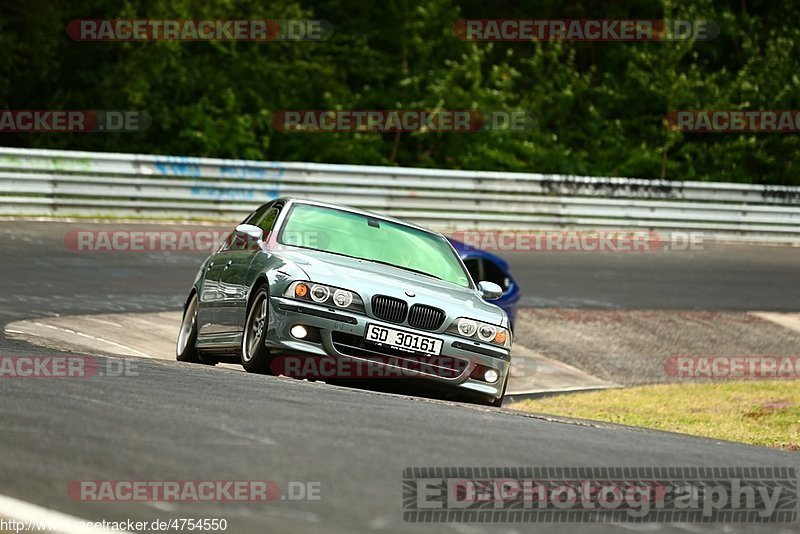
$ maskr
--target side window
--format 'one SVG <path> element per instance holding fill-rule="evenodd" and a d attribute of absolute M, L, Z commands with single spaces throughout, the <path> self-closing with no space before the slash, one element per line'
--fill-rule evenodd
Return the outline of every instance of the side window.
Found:
<path fill-rule="evenodd" d="M 265 239 L 269 233 L 273 228 L 277 218 L 279 211 L 278 209 L 273 207 L 269 209 L 264 213 L 260 217 L 250 224 L 257 226 L 263 230 Z"/>
<path fill-rule="evenodd" d="M 242 222 L 242 224 L 251 224 L 255 225 L 257 224 L 253 221 L 257 221 L 261 219 L 267 211 L 273 207 L 273 201 L 263 205 L 246 217 Z"/>
<path fill-rule="evenodd" d="M 470 275 L 476 284 L 482 280 L 481 276 L 480 267 L 480 259 L 476 258 L 468 258 L 463 261 Z"/>
<path fill-rule="evenodd" d="M 280 211 L 278 207 L 273 207 L 275 203 L 269 203 L 259 208 L 245 219 L 241 224 L 249 224 L 260 227 L 264 232 L 264 239 L 266 239 L 274 224 Z M 247 250 L 251 248 L 246 241 L 236 237 L 232 232 L 222 250 Z"/>

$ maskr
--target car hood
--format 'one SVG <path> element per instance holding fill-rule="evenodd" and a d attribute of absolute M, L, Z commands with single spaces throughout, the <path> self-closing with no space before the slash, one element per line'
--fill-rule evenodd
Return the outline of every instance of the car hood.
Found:
<path fill-rule="evenodd" d="M 308 280 L 355 291 L 367 302 L 376 294 L 392 296 L 406 301 L 411 305 L 418 303 L 439 307 L 447 313 L 446 324 L 458 317 L 467 317 L 495 324 L 507 326 L 506 314 L 498 307 L 483 300 L 476 291 L 447 282 L 400 268 L 334 254 L 310 250 L 285 247 L 279 253 L 284 260 L 293 263 L 307 274 Z M 415 297 L 409 297 L 405 291 L 413 292 Z"/>

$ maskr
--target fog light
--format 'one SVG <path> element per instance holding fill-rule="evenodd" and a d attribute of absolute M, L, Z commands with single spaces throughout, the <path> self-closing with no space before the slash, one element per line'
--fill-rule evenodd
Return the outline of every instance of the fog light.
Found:
<path fill-rule="evenodd" d="M 485 382 L 494 383 L 499 379 L 499 375 L 498 372 L 492 369 L 488 369 L 484 375 Z"/>
<path fill-rule="evenodd" d="M 291 327 L 290 332 L 292 336 L 298 339 L 304 339 L 308 335 L 308 331 L 304 326 L 300 325 L 295 325 Z"/>

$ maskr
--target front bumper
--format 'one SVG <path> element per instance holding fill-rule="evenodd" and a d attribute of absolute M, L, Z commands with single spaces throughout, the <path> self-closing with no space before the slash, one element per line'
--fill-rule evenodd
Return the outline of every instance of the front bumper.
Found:
<path fill-rule="evenodd" d="M 354 313 L 284 297 L 271 297 L 269 328 L 266 342 L 277 356 L 301 353 L 305 355 L 324 356 L 357 361 L 370 361 L 369 366 L 377 366 L 389 370 L 395 368 L 403 370 L 403 376 L 424 380 L 426 385 L 433 385 L 472 396 L 498 398 L 502 397 L 510 366 L 510 351 L 443 332 L 434 332 L 419 330 Z M 428 337 L 434 337 L 442 340 L 441 359 L 454 364 L 445 366 L 435 372 L 415 371 L 405 364 L 412 359 L 419 360 L 420 356 L 363 343 L 368 324 L 374 324 L 397 330 L 407 331 Z M 319 339 L 314 341 L 296 339 L 290 332 L 291 327 L 299 324 L 319 330 Z M 496 370 L 500 378 L 494 384 L 471 376 L 478 366 Z M 371 359 L 369 355 L 380 355 L 380 360 Z M 430 371 L 434 366 L 425 365 L 423 369 Z"/>

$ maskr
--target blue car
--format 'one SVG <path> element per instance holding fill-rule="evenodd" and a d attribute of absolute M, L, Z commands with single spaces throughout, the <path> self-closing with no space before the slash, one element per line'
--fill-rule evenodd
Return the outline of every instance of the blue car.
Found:
<path fill-rule="evenodd" d="M 499 285 L 503 290 L 502 297 L 491 302 L 503 309 L 508 315 L 512 331 L 514 326 L 516 306 L 520 299 L 520 289 L 510 273 L 507 261 L 492 253 L 467 245 L 462 242 L 449 238 L 449 240 L 464 262 L 473 279 L 490 281 Z"/>

